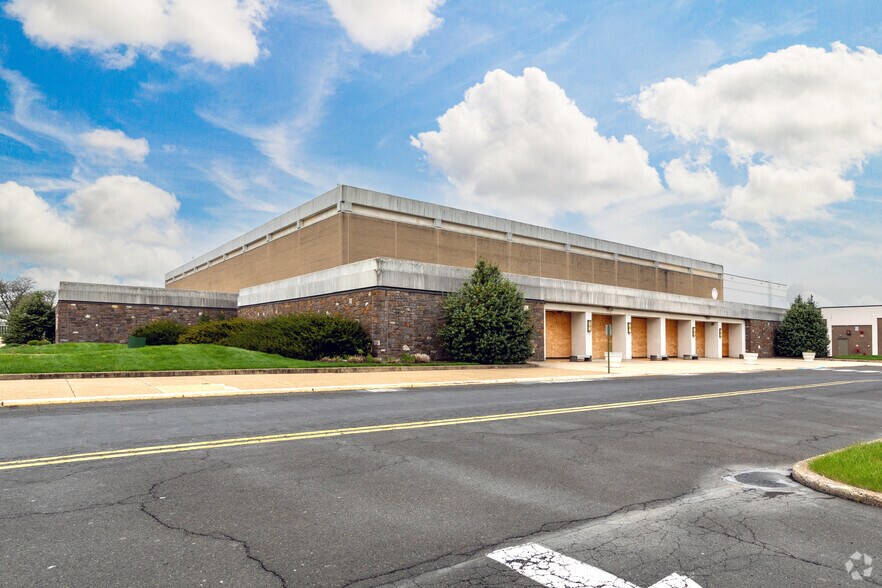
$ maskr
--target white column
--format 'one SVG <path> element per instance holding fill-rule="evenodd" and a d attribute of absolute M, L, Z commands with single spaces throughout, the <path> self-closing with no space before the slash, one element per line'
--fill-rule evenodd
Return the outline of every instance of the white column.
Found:
<path fill-rule="evenodd" d="M 575 356 L 584 356 L 590 354 L 590 340 L 587 331 L 587 327 L 588 313 L 584 312 L 571 312 L 571 354 Z"/>
<path fill-rule="evenodd" d="M 593 345 L 593 333 L 594 327 L 592 322 L 592 326 L 591 330 L 586 333 L 586 345 L 585 343 L 586 351 L 586 355 L 592 355 Z M 592 312 L 586 312 L 586 330 L 587 328 L 587 323 L 592 321 Z"/>
<path fill-rule="evenodd" d="M 632 348 L 631 335 L 628 331 L 628 327 L 631 321 L 631 315 L 612 315 L 612 322 L 613 338 L 612 347 L 613 351 L 622 353 L 622 359 L 632 359 Z"/>
<path fill-rule="evenodd" d="M 678 353 L 681 358 L 684 355 L 692 356 L 696 354 L 696 342 L 694 334 L 695 324 L 695 319 L 678 320 Z"/>
<path fill-rule="evenodd" d="M 746 351 L 745 334 L 744 324 L 739 323 L 729 324 L 729 357 L 737 358 Z"/>
<path fill-rule="evenodd" d="M 718 321 L 714 321 L 705 323 L 705 356 L 708 358 L 722 358 L 722 322 Z"/>
<path fill-rule="evenodd" d="M 647 352 L 648 356 L 657 355 L 660 359 L 666 355 L 666 343 L 665 318 L 647 318 Z"/>

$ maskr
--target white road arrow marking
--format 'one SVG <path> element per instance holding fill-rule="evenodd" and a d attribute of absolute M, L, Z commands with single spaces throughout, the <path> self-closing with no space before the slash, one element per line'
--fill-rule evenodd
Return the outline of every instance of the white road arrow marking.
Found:
<path fill-rule="evenodd" d="M 486 556 L 496 561 L 548 588 L 640 588 L 608 572 L 564 555 L 535 543 L 530 543 L 494 551 Z M 674 573 L 648 588 L 702 588 L 687 577 Z"/>

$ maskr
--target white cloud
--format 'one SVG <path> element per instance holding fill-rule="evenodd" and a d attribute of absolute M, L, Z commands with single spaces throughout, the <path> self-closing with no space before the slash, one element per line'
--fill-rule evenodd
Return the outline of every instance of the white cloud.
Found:
<path fill-rule="evenodd" d="M 725 220 L 712 222 L 710 226 L 711 231 L 705 236 L 695 234 L 679 229 L 672 232 L 657 245 L 660 250 L 673 253 L 692 258 L 699 259 L 721 264 L 725 267 L 753 268 L 758 266 L 761 260 L 759 246 L 751 240 L 744 230 L 735 221 Z"/>
<path fill-rule="evenodd" d="M 716 68 L 692 83 L 680 78 L 670 78 L 642 89 L 635 102 L 638 112 L 686 141 L 704 144 L 722 143 L 733 163 L 748 166 L 749 184 L 734 189 L 725 211 L 733 218 L 767 223 L 775 219 L 798 220 L 821 218 L 827 205 L 849 199 L 854 185 L 841 177 L 882 149 L 882 55 L 864 47 L 854 51 L 837 42 L 830 51 L 798 45 L 759 57 Z"/>
<path fill-rule="evenodd" d="M 13 259 L 35 276 L 85 280 L 130 280 L 160 282 L 165 272 L 181 263 L 183 257 L 179 251 L 184 241 L 176 216 L 179 204 L 173 195 L 139 178 L 127 176 L 106 176 L 93 183 L 68 195 L 61 205 L 53 205 L 28 187 L 10 181 L 0 185 L 0 257 Z M 58 287 L 45 281 L 40 284 L 47 287 Z"/>
<path fill-rule="evenodd" d="M 725 192 L 716 174 L 705 164 L 698 164 L 688 161 L 684 158 L 677 158 L 663 164 L 665 182 L 671 192 L 675 194 L 681 202 L 711 202 L 721 199 Z"/>
<path fill-rule="evenodd" d="M 257 191 L 264 192 L 273 187 L 265 177 L 245 177 L 234 169 L 231 164 L 219 161 L 214 161 L 206 172 L 206 177 L 232 199 L 240 204 L 245 210 L 262 212 L 279 213 L 284 212 L 284 208 L 253 195 Z"/>
<path fill-rule="evenodd" d="M 724 216 L 737 220 L 765 223 L 771 218 L 778 218 L 788 221 L 794 221 L 820 218 L 825 215 L 824 206 L 848 200 L 853 196 L 854 182 L 843 179 L 836 171 L 823 168 L 788 168 L 770 164 L 752 166 L 748 167 L 748 184 L 734 188 L 724 210 Z"/>
<path fill-rule="evenodd" d="M 334 15 L 352 41 L 372 52 L 391 55 L 401 53 L 412 48 L 415 42 L 440 25 L 444 21 L 433 13 L 443 4 L 444 0 L 372 0 L 368 2 L 361 0 L 327 0 Z"/>
<path fill-rule="evenodd" d="M 97 129 L 92 131 L 80 134 L 80 139 L 89 147 L 101 154 L 113 157 L 121 156 L 129 160 L 143 162 L 149 152 L 149 146 L 147 140 L 143 138 L 135 139 L 129 137 L 120 130 Z"/>
<path fill-rule="evenodd" d="M 596 120 L 585 115 L 557 84 L 549 80 L 542 70 L 528 67 L 519 78 L 501 70 L 488 72 L 483 81 L 468 90 L 463 100 L 438 118 L 439 130 L 420 133 L 411 143 L 425 152 L 429 163 L 446 175 L 461 197 L 469 201 L 470 205 L 531 220 L 549 221 L 556 213 L 567 211 L 588 214 L 624 201 L 662 192 L 657 171 L 648 164 L 648 154 L 633 136 L 627 135 L 620 140 L 598 134 Z"/>
<path fill-rule="evenodd" d="M 268 15 L 268 4 L 262 0 L 129 0 L 122 2 L 115 0 L 13 0 L 5 6 L 5 13 L 21 21 L 26 35 L 35 42 L 64 50 L 85 49 L 102 58 L 109 68 L 126 68 L 134 62 L 139 52 L 153 56 L 169 46 L 186 46 L 195 58 L 228 67 L 254 63 L 261 51 L 256 36 Z"/>

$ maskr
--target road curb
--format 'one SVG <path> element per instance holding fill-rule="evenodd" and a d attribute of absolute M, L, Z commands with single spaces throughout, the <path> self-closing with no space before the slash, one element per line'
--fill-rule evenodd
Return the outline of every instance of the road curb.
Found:
<path fill-rule="evenodd" d="M 841 483 L 816 473 L 809 468 L 808 463 L 820 456 L 816 456 L 794 464 L 792 471 L 792 476 L 794 480 L 807 487 L 820 492 L 862 503 L 877 507 L 882 507 L 882 493 L 872 491 Z"/>
<path fill-rule="evenodd" d="M 239 390 L 241 389 L 144 394 L 54 398 L 6 400 L 0 402 L 0 408 L 30 407 L 48 405 L 59 405 L 116 402 L 185 399 L 201 399 L 219 397 L 269 395 L 283 394 L 340 392 L 367 390 L 392 390 L 425 388 L 528 383 L 547 383 L 584 382 L 606 379 L 601 377 L 567 376 L 545 378 L 516 378 L 485 380 L 469 380 L 440 382 L 399 383 L 359 385 L 325 386 Z"/>

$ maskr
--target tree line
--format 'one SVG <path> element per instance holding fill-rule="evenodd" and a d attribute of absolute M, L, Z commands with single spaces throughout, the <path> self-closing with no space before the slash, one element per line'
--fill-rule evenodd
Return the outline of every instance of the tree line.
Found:
<path fill-rule="evenodd" d="M 55 310 L 54 305 L 55 291 L 37 289 L 35 280 L 27 276 L 21 276 L 11 280 L 0 280 L 0 319 L 7 321 L 7 328 L 2 337 L 5 344 L 25 344 L 32 341 L 54 341 L 55 333 Z"/>

